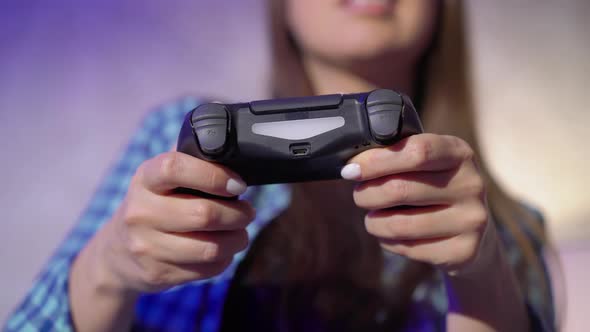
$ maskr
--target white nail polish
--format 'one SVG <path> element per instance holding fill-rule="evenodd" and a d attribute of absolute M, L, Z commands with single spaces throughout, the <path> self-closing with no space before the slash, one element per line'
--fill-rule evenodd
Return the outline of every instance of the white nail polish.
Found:
<path fill-rule="evenodd" d="M 360 165 L 355 163 L 352 163 L 347 165 L 342 168 L 341 173 L 342 178 L 349 180 L 355 180 L 361 177 L 361 172 Z"/>
<path fill-rule="evenodd" d="M 247 187 L 245 183 L 241 181 L 231 178 L 227 181 L 226 188 L 227 192 L 228 192 L 235 195 L 240 195 L 244 193 L 246 191 Z"/>

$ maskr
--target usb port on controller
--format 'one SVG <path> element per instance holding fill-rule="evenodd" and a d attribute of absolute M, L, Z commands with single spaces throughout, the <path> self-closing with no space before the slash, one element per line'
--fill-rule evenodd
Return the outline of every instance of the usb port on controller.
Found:
<path fill-rule="evenodd" d="M 290 151 L 292 156 L 297 157 L 304 157 L 309 155 L 311 151 L 311 147 L 310 144 L 306 143 L 296 143 L 298 144 L 294 144 L 290 145 Z"/>

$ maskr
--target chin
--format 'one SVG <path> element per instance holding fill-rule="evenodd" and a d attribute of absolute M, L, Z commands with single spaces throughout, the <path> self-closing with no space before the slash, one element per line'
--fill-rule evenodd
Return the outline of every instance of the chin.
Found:
<path fill-rule="evenodd" d="M 396 43 L 394 38 L 388 37 L 384 37 L 378 38 L 374 35 L 370 36 L 350 33 L 346 34 L 347 38 L 338 39 L 334 38 L 331 42 L 324 43 L 313 48 L 317 54 L 323 58 L 337 62 L 369 61 L 373 59 L 381 59 L 384 55 L 401 52 L 410 47 L 400 43 Z"/>
<path fill-rule="evenodd" d="M 298 31 L 299 39 L 304 45 L 304 49 L 322 57 L 326 59 L 333 59 L 368 60 L 375 58 L 394 52 L 412 48 L 414 41 L 417 37 L 414 33 L 406 28 L 398 21 L 386 21 L 358 20 L 352 20 L 346 25 L 337 24 L 335 21 L 325 25 L 329 28 L 311 30 L 307 27 L 303 27 Z"/>

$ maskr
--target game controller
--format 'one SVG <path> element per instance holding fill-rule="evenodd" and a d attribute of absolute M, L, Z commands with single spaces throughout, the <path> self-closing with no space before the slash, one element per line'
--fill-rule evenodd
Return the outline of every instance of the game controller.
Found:
<path fill-rule="evenodd" d="M 200 105 L 186 115 L 179 136 L 177 150 L 201 159 L 222 164 L 239 174 L 248 185 L 254 185 L 336 179 L 340 178 L 340 171 L 350 158 L 367 149 L 391 145 L 406 137 L 423 132 L 419 117 L 409 97 L 391 90 L 379 89 L 371 92 L 354 94 L 337 94 L 308 97 L 265 100 L 232 104 L 210 103 Z"/>

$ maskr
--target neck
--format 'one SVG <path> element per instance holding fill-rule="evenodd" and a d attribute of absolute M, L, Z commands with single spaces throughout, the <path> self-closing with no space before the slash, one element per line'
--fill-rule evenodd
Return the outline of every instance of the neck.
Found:
<path fill-rule="evenodd" d="M 409 95 L 413 95 L 414 73 L 414 66 L 405 62 L 395 63 L 389 57 L 389 61 L 364 61 L 347 64 L 340 64 L 327 61 L 315 56 L 304 56 L 303 63 L 313 87 L 314 93 L 320 95 L 338 93 L 353 93 L 369 91 L 378 88 L 387 88 L 402 92 Z"/>

